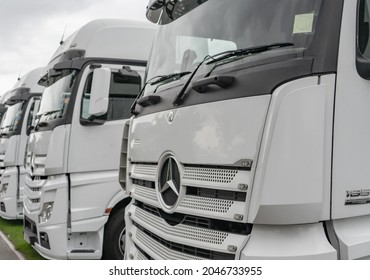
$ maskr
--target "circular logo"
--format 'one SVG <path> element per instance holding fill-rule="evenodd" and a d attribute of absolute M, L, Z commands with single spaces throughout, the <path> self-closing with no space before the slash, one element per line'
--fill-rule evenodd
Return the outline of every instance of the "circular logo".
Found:
<path fill-rule="evenodd" d="M 159 196 L 166 210 L 172 210 L 176 205 L 179 199 L 180 195 L 180 186 L 181 178 L 179 169 L 176 160 L 172 156 L 168 156 L 164 161 L 159 172 L 158 185 L 158 190 Z"/>
<path fill-rule="evenodd" d="M 172 111 L 171 110 L 168 114 L 168 121 L 171 123 L 174 119 L 174 112 Z"/>

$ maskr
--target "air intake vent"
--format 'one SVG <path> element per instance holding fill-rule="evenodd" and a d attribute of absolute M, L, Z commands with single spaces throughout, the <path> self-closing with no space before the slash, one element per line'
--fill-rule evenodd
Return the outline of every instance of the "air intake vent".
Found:
<path fill-rule="evenodd" d="M 189 187 L 188 185 L 186 193 L 187 195 L 204 197 L 208 198 L 212 198 L 226 200 L 239 201 L 243 201 L 243 203 L 246 199 L 246 193 L 244 192 L 240 192 L 228 191 L 213 189 L 194 187 Z"/>
<path fill-rule="evenodd" d="M 123 135 L 121 146 L 120 168 L 119 173 L 119 181 L 123 190 L 126 190 L 126 185 L 127 161 L 128 140 L 129 130 L 129 121 L 127 121 L 124 126 Z"/>
<path fill-rule="evenodd" d="M 149 188 L 154 189 L 155 189 L 155 183 L 152 181 L 142 180 L 136 179 L 132 179 L 132 183 L 140 186 Z"/>
<path fill-rule="evenodd" d="M 238 170 L 232 169 L 207 168 L 201 167 L 194 167 L 186 166 L 185 169 L 183 178 L 187 180 L 200 181 L 207 182 L 222 183 L 226 184 L 231 183 L 234 178 L 238 173 Z"/>

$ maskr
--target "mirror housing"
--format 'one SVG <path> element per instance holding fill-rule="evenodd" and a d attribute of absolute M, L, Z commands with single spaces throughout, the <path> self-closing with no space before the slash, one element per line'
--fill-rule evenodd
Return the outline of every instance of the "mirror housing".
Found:
<path fill-rule="evenodd" d="M 370 80 L 370 60 L 364 57 L 360 52 L 358 48 L 357 47 L 356 54 L 356 68 L 358 73 L 363 79 Z"/>
<path fill-rule="evenodd" d="M 111 70 L 108 68 L 99 68 L 94 70 L 93 79 L 91 89 L 89 112 L 90 116 L 101 116 L 107 113 L 108 109 L 109 98 L 109 94 L 111 75 Z"/>
<path fill-rule="evenodd" d="M 161 14 L 162 10 L 163 6 L 164 7 L 166 0 L 150 0 L 146 9 L 146 15 L 147 19 L 153 23 L 157 23 Z"/>

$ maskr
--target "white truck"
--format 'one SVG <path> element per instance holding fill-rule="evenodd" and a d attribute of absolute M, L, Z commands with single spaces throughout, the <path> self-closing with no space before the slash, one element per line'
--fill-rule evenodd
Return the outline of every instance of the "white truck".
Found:
<path fill-rule="evenodd" d="M 160 25 L 148 64 L 147 75 L 149 81 L 142 95 L 133 105 L 133 117 L 129 128 L 128 151 L 121 154 L 128 158 L 127 175 L 126 189 L 133 199 L 126 209 L 126 259 L 364 259 L 370 256 L 370 30 L 370 0 L 301 0 L 297 1 L 243 0 L 151 0 L 148 5 L 147 18 Z"/>
<path fill-rule="evenodd" d="M 25 162 L 26 147 L 30 130 L 34 124 L 34 118 L 39 106 L 41 97 L 44 87 L 37 84 L 43 68 L 38 68 L 29 72 L 19 79 L 11 91 L 2 96 L 7 107 L 7 110 L 3 117 L 0 127 L 0 217 L 7 220 L 23 219 L 23 204 L 24 180 L 26 175 Z"/>
<path fill-rule="evenodd" d="M 122 191 L 118 178 L 119 153 L 124 123 L 131 116 L 129 109 L 140 90 L 155 30 L 152 24 L 125 20 L 105 19 L 90 22 L 75 32 L 59 47 L 49 63 L 44 74 L 39 83 L 46 86 L 36 118 L 36 125 L 30 136 L 27 154 L 27 165 L 30 171 L 25 181 L 24 222 L 24 237 L 43 257 L 51 259 L 123 259 L 125 234 L 124 209 L 131 199 Z"/>

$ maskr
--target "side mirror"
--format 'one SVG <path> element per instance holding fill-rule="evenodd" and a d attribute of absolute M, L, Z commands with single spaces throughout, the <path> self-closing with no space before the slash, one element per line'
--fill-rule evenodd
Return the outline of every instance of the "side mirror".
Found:
<path fill-rule="evenodd" d="M 101 116 L 107 113 L 109 100 L 109 91 L 110 87 L 111 73 L 110 69 L 106 68 L 99 68 L 94 70 L 93 78 L 92 82 L 90 99 L 89 114 L 92 116 Z"/>
<path fill-rule="evenodd" d="M 147 19 L 153 23 L 157 23 L 161 14 L 163 8 L 165 4 L 165 0 L 150 0 L 147 7 L 146 14 Z"/>
<path fill-rule="evenodd" d="M 362 55 L 358 49 L 356 51 L 356 66 L 358 74 L 364 79 L 369 80 L 370 80 L 370 60 L 366 58 Z"/>

